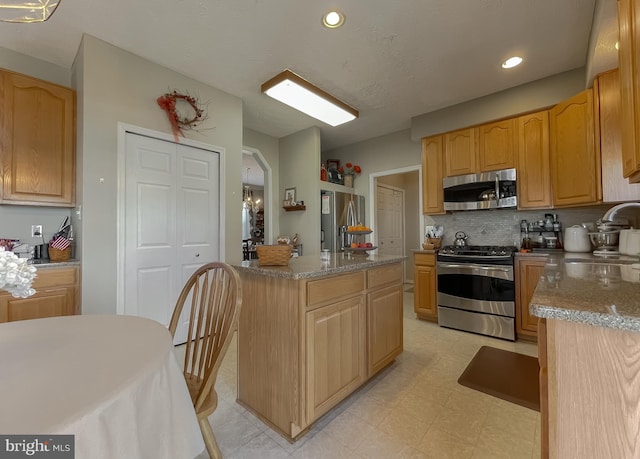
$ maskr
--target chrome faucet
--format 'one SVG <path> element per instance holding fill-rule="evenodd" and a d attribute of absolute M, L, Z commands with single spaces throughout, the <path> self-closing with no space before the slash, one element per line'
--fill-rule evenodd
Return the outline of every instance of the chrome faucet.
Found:
<path fill-rule="evenodd" d="M 603 222 L 610 222 L 614 221 L 615 216 L 617 212 L 625 208 L 636 207 L 640 208 L 640 202 L 629 202 L 625 203 L 619 204 L 609 209 L 604 215 L 601 220 Z"/>

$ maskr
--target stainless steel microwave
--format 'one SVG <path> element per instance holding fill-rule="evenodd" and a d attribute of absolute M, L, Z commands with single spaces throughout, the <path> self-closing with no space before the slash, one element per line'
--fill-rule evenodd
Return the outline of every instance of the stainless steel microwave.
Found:
<path fill-rule="evenodd" d="M 466 210 L 508 208 L 517 207 L 517 193 L 516 168 L 458 176 L 443 178 L 444 196 L 444 210 Z"/>

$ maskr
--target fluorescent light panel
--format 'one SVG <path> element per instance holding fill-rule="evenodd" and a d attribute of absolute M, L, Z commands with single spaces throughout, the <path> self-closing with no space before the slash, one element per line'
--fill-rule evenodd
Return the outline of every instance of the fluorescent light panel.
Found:
<path fill-rule="evenodd" d="M 289 70 L 284 70 L 280 74 L 261 85 L 261 91 L 273 98 L 323 122 L 335 127 L 359 117 L 358 111 L 322 90 Z"/>
<path fill-rule="evenodd" d="M 59 0 L 0 0 L 0 21 L 22 23 L 43 22 L 47 20 L 53 13 L 58 6 Z"/>

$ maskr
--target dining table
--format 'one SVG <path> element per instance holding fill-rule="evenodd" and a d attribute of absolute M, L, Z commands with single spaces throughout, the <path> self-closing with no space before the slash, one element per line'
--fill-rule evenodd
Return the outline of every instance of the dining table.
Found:
<path fill-rule="evenodd" d="M 205 446 L 182 371 L 173 352 L 172 337 L 164 325 L 146 318 L 122 315 L 76 315 L 0 323 L 0 435 L 72 435 L 76 459 L 151 458 L 183 458 L 206 457 Z"/>

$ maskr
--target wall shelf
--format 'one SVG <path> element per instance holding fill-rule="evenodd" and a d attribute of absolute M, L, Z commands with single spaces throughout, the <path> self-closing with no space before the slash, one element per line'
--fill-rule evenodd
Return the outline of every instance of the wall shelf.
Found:
<path fill-rule="evenodd" d="M 293 211 L 301 211 L 306 210 L 306 206 L 304 205 L 298 205 L 296 206 L 283 206 L 283 209 L 288 212 Z"/>

